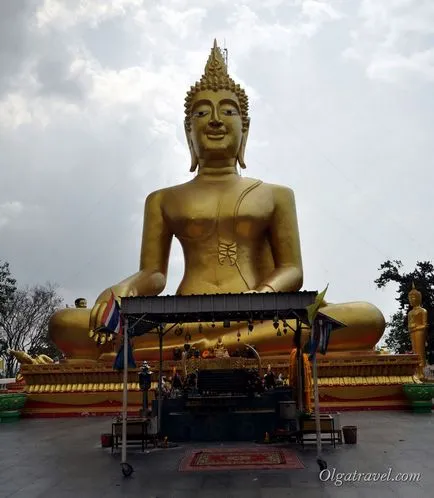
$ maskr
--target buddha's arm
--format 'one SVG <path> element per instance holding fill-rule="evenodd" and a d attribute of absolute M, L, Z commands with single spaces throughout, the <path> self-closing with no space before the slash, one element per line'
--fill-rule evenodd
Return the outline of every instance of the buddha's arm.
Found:
<path fill-rule="evenodd" d="M 428 326 L 428 314 L 426 309 L 422 308 L 421 312 L 418 316 L 411 310 L 408 317 L 409 318 L 408 323 L 408 328 L 410 332 L 413 332 L 421 330 L 425 330 Z"/>
<path fill-rule="evenodd" d="M 162 212 L 162 201 L 163 191 L 158 191 L 149 195 L 145 204 L 144 222 L 142 240 L 139 272 L 133 275 L 122 282 L 120 284 L 131 288 L 131 294 L 144 296 L 149 295 L 156 295 L 162 292 L 165 288 L 172 237 L 172 233 L 168 227 Z"/>
<path fill-rule="evenodd" d="M 163 191 L 158 191 L 149 195 L 146 201 L 145 206 L 140 265 L 139 271 L 131 276 L 101 293 L 96 302 L 91 314 L 91 329 L 97 325 L 112 291 L 116 296 L 121 297 L 142 295 L 156 295 L 163 291 L 165 286 L 172 235 L 162 213 L 162 201 Z"/>
<path fill-rule="evenodd" d="M 265 292 L 269 291 L 282 292 L 298 291 L 302 287 L 303 281 L 303 274 L 301 252 L 297 218 L 294 195 L 292 190 L 284 187 L 273 187 L 274 203 L 275 203 L 270 230 L 270 242 L 275 266 L 275 270 L 260 284 L 256 290 L 260 292 Z"/>

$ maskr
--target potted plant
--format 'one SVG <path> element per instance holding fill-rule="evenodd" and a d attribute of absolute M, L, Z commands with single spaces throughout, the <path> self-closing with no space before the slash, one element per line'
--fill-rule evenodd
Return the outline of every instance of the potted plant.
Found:
<path fill-rule="evenodd" d="M 0 422 L 6 422 L 13 421 L 19 419 L 22 411 L 25 405 L 28 396 L 24 393 L 0 393 Z"/>
<path fill-rule="evenodd" d="M 414 413 L 431 413 L 432 409 L 433 400 L 434 394 L 434 384 L 430 383 L 409 383 L 403 385 L 404 393 L 411 403 L 412 409 Z"/>

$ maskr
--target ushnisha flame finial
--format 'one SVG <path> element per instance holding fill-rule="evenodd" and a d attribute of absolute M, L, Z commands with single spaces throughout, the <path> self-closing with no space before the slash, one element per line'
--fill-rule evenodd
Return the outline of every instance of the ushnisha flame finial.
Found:
<path fill-rule="evenodd" d="M 201 83 L 204 82 L 211 85 L 213 90 L 217 91 L 221 82 L 224 85 L 229 78 L 226 63 L 224 59 L 221 51 L 217 44 L 217 40 L 214 38 L 214 44 L 207 62 L 205 68 L 205 72 L 201 79 Z"/>
<path fill-rule="evenodd" d="M 243 131 L 247 130 L 249 122 L 248 111 L 248 98 L 244 90 L 229 77 L 226 63 L 220 48 L 218 46 L 216 38 L 205 68 L 204 73 L 199 81 L 189 88 L 185 101 L 185 124 L 186 130 L 190 131 L 191 127 L 191 107 L 193 98 L 195 94 L 202 90 L 210 90 L 214 91 L 223 90 L 228 90 L 234 92 L 239 101 L 243 126 Z"/>
<path fill-rule="evenodd" d="M 422 295 L 420 291 L 416 288 L 414 281 L 412 281 L 412 287 L 408 294 L 409 296 L 414 295 L 420 298 L 422 297 Z"/>

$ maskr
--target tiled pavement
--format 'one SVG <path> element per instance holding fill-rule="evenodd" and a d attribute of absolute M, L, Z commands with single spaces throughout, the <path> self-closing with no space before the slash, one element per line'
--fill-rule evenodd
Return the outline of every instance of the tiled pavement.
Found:
<path fill-rule="evenodd" d="M 128 459 L 136 471 L 130 478 L 122 478 L 119 454 L 112 456 L 109 450 L 100 448 L 100 433 L 110 431 L 111 419 L 101 418 L 23 420 L 16 423 L 0 424 L 0 498 L 99 498 L 131 497 L 142 498 L 231 498 L 273 498 L 288 497 L 311 498 L 322 497 L 375 498 L 434 497 L 434 417 L 430 415 L 416 415 L 400 412 L 362 412 L 341 414 L 342 424 L 358 425 L 358 445 L 341 445 L 335 449 L 326 445 L 324 453 L 329 468 L 344 473 L 365 472 L 382 473 L 391 468 L 391 475 L 401 472 L 417 472 L 421 474 L 419 483 L 383 482 L 344 482 L 340 487 L 331 482 L 321 482 L 318 475 L 315 446 L 304 449 L 294 447 L 306 468 L 302 470 L 276 471 L 233 471 L 182 473 L 177 470 L 179 462 L 189 445 L 181 445 L 177 448 L 152 450 L 143 454 L 139 451 L 131 450 Z"/>

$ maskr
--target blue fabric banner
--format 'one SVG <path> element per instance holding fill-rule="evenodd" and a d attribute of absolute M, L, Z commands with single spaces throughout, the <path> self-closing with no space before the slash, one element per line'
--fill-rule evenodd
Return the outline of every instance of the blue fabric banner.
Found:
<path fill-rule="evenodd" d="M 123 340 L 114 362 L 113 367 L 116 370 L 123 370 L 124 368 L 124 342 Z M 132 340 L 128 339 L 128 364 L 127 368 L 136 368 L 136 364 L 134 359 L 131 341 Z"/>

